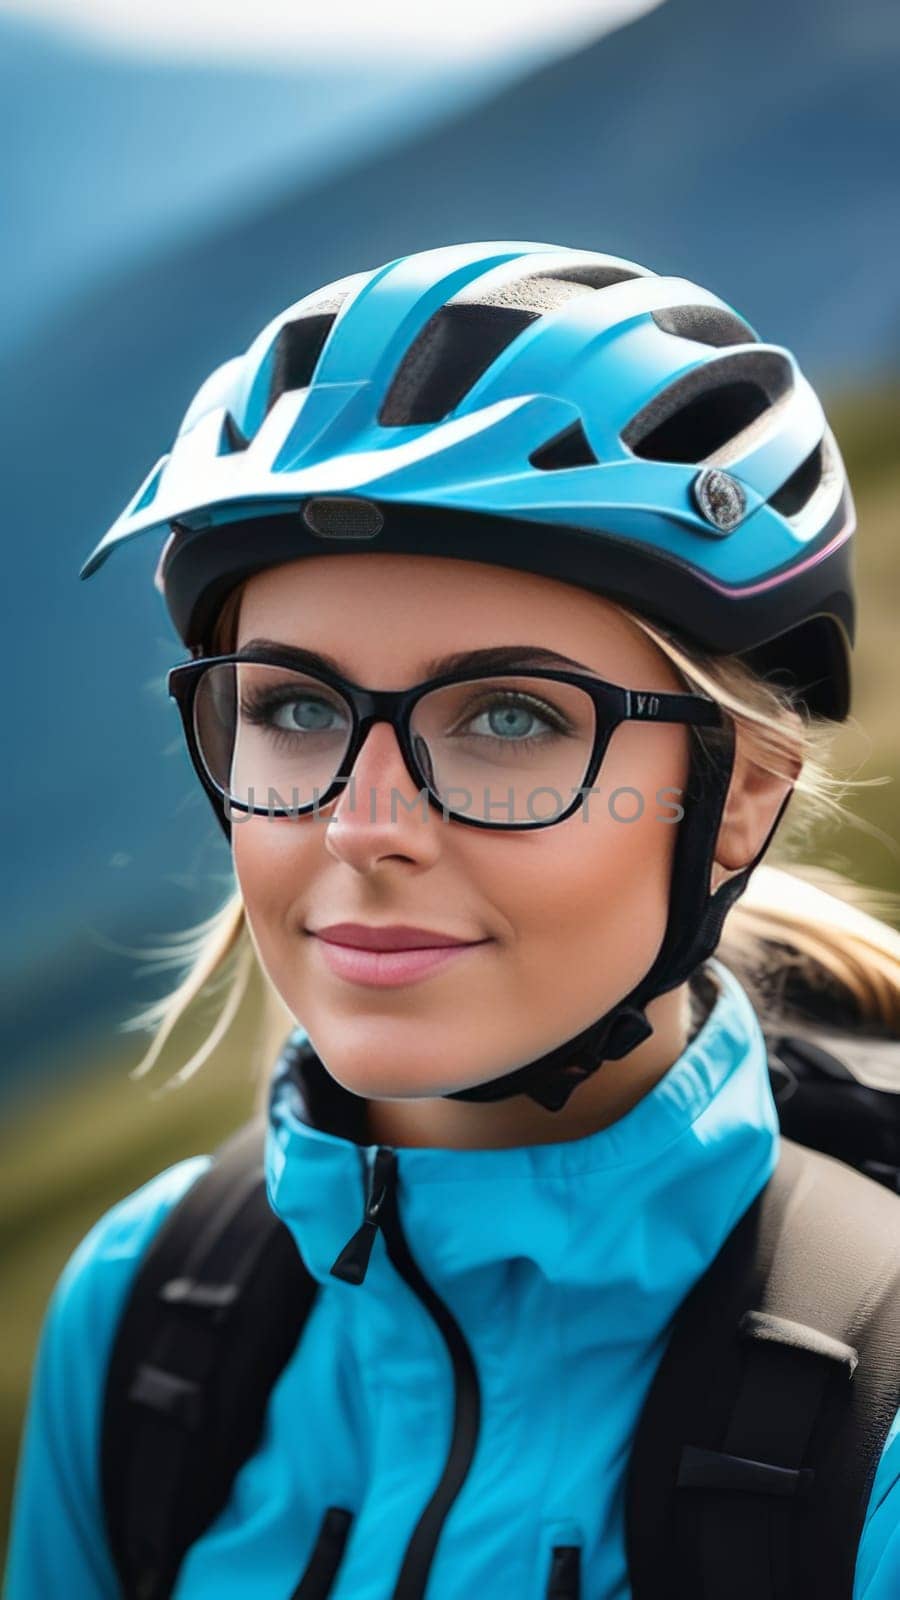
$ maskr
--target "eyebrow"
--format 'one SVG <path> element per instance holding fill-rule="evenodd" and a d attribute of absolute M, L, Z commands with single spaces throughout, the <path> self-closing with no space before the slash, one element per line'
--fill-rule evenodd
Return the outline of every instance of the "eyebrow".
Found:
<path fill-rule="evenodd" d="M 591 673 L 595 670 L 568 656 L 544 647 L 523 644 L 497 646 L 456 652 L 424 661 L 421 669 L 425 679 L 465 670 L 480 672 L 532 666 L 562 667 Z M 333 656 L 266 638 L 254 638 L 246 643 L 236 653 L 239 657 L 250 656 L 258 652 L 271 651 L 291 659 L 298 668 L 330 671 L 341 677 L 348 678 L 347 670 Z"/>

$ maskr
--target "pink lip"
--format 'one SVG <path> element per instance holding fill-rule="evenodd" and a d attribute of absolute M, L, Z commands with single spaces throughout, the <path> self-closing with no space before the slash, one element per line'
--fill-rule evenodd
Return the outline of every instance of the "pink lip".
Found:
<path fill-rule="evenodd" d="M 430 930 L 403 925 L 374 926 L 347 922 L 306 930 L 329 943 L 364 950 L 386 952 L 441 948 L 460 946 L 482 941 L 465 940 Z"/>
<path fill-rule="evenodd" d="M 348 981 L 376 987 L 397 987 L 420 979 L 448 964 L 456 957 L 491 940 L 463 941 L 425 930 L 398 926 L 376 928 L 353 924 L 336 924 L 315 933 L 326 964 L 334 974 Z"/>

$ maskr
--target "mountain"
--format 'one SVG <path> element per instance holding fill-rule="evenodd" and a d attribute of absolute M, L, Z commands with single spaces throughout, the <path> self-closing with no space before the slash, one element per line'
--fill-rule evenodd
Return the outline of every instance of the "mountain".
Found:
<path fill-rule="evenodd" d="M 251 204 L 254 195 L 280 193 L 286 184 L 335 170 L 389 136 L 397 137 L 433 117 L 437 108 L 465 100 L 485 81 L 504 76 L 499 63 L 484 63 L 475 74 L 438 62 L 363 58 L 349 49 L 342 61 L 311 58 L 268 67 L 231 62 L 182 62 L 106 50 L 76 36 L 10 16 L 0 18 L 0 196 L 4 234 L 15 246 L 4 251 L 0 343 L 19 342 L 75 291 L 137 259 L 148 246 L 165 240 L 168 246 Z"/>
<path fill-rule="evenodd" d="M 5 838 L 15 840 L 5 961 L 20 977 L 19 1061 L 41 1031 L 105 1003 L 123 1014 L 147 998 L 146 986 L 127 991 L 123 964 L 97 948 L 94 936 L 135 939 L 190 923 L 213 909 L 228 881 L 229 859 L 180 749 L 174 715 L 160 687 L 165 667 L 182 654 L 150 583 L 158 545 L 119 552 L 88 587 L 76 582 L 82 558 L 165 448 L 195 387 L 214 365 L 243 348 L 267 318 L 317 284 L 413 250 L 469 238 L 533 238 L 610 251 L 715 288 L 771 340 L 788 343 L 815 380 L 878 375 L 897 363 L 900 284 L 891 269 L 900 245 L 896 176 L 900 143 L 896 93 L 900 12 L 872 0 L 848 9 L 836 0 L 755 1 L 669 0 L 662 7 L 590 46 L 329 175 L 296 181 L 170 247 L 162 245 L 65 304 L 0 363 L 7 592 L 12 602 L 3 638 L 18 688 L 6 713 L 15 758 L 3 796 Z"/>

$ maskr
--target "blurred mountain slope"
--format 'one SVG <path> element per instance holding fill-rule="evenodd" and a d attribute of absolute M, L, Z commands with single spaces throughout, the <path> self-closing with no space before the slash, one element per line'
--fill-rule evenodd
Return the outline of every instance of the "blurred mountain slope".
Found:
<path fill-rule="evenodd" d="M 368 61 L 350 46 L 343 62 L 317 57 L 264 65 L 217 61 L 203 64 L 106 51 L 92 41 L 20 18 L 0 15 L 0 216 L 5 240 L 0 307 L 0 343 L 17 342 L 75 290 L 135 259 L 151 241 L 175 241 L 251 204 L 260 191 L 271 194 L 303 176 L 331 171 L 356 155 L 433 117 L 439 107 L 458 104 L 504 74 L 501 63 L 485 61 L 476 65 L 380 57 Z"/>

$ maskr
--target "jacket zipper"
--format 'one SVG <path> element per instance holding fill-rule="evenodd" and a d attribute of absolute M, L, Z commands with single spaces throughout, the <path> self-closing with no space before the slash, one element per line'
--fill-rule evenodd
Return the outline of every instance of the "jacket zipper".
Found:
<path fill-rule="evenodd" d="M 396 1195 L 397 1153 L 390 1147 L 379 1146 L 369 1170 L 363 1223 L 341 1251 L 330 1272 L 355 1285 L 364 1281 L 376 1232 L 381 1227 L 389 1257 L 396 1271 L 417 1295 L 437 1325 L 449 1353 L 454 1375 L 454 1419 L 449 1449 L 441 1477 L 416 1526 L 406 1548 L 392 1600 L 423 1600 L 433 1559 L 443 1525 L 463 1485 L 473 1459 L 480 1426 L 480 1386 L 472 1352 L 452 1312 L 424 1276 L 411 1253 L 400 1218 Z"/>
<path fill-rule="evenodd" d="M 304 1573 L 292 1594 L 291 1600 L 326 1600 L 331 1591 L 344 1550 L 352 1522 L 352 1513 L 345 1508 L 333 1506 L 326 1509 L 316 1542 Z"/>

